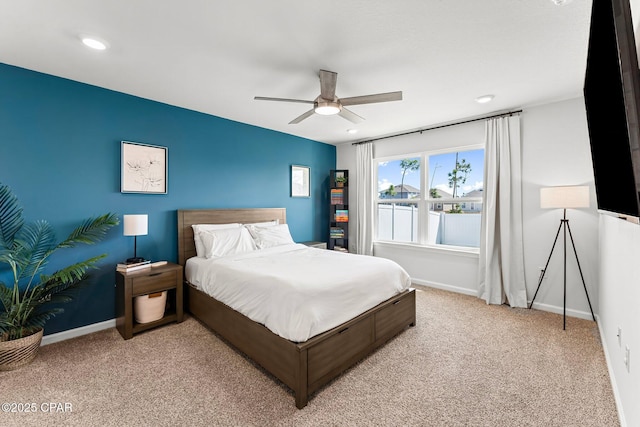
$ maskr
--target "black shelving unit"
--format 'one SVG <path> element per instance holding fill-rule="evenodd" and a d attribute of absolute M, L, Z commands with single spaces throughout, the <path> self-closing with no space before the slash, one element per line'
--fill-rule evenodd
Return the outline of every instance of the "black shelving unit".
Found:
<path fill-rule="evenodd" d="M 338 250 L 348 252 L 348 242 L 349 206 L 349 192 L 348 194 L 349 185 L 348 170 L 330 170 L 330 188 L 329 195 L 330 199 L 329 238 L 327 249 L 332 250 Z"/>

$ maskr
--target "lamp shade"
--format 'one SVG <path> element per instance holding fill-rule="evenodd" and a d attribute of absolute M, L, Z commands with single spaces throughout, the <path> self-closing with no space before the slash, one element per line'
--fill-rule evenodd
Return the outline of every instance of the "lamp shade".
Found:
<path fill-rule="evenodd" d="M 148 235 L 148 214 L 136 214 L 134 215 L 123 215 L 124 232 L 123 233 L 124 236 L 131 236 Z"/>
<path fill-rule="evenodd" d="M 563 209 L 576 208 L 586 208 L 590 207 L 589 186 L 558 186 L 556 187 L 548 187 L 540 189 L 540 204 L 542 209 L 551 208 Z"/>

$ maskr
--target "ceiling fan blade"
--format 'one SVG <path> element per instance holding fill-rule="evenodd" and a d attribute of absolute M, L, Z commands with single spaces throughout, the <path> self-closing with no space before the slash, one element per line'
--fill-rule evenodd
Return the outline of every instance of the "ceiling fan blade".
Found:
<path fill-rule="evenodd" d="M 314 104 L 314 101 L 303 100 L 295 99 L 282 98 L 264 97 L 256 96 L 255 95 L 254 100 L 255 100 L 277 101 L 286 102 L 303 103 L 308 104 Z"/>
<path fill-rule="evenodd" d="M 402 91 L 397 91 L 395 92 L 384 93 L 344 98 L 340 98 L 340 103 L 344 106 L 357 105 L 375 103 L 394 101 L 402 100 Z"/>
<path fill-rule="evenodd" d="M 320 70 L 320 75 L 319 73 L 320 80 L 321 92 L 320 96 L 326 100 L 333 101 L 335 97 L 335 92 L 337 80 L 337 73 L 329 71 L 324 70 Z"/>
<path fill-rule="evenodd" d="M 289 124 L 297 124 L 301 122 L 303 120 L 309 117 L 314 114 L 314 109 L 312 109 L 292 120 Z"/>
<path fill-rule="evenodd" d="M 347 109 L 343 107 L 339 113 L 337 114 L 344 118 L 353 123 L 359 123 L 365 120 L 364 118 Z"/>

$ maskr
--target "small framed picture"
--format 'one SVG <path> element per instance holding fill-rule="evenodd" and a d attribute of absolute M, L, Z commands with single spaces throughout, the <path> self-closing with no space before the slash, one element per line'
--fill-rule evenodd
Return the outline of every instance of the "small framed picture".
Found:
<path fill-rule="evenodd" d="M 164 147 L 125 141 L 121 141 L 121 193 L 167 194 L 168 149 Z"/>
<path fill-rule="evenodd" d="M 291 197 L 310 197 L 310 168 L 306 166 L 292 165 L 291 168 Z"/>

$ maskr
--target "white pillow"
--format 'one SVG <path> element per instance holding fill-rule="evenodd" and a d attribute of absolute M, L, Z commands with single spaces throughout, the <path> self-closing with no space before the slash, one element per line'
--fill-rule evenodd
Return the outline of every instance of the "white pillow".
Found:
<path fill-rule="evenodd" d="M 279 224 L 279 220 L 275 220 L 271 221 L 254 223 L 247 223 L 243 225 L 249 230 L 249 231 L 254 239 L 256 238 L 255 232 L 254 231 L 254 227 L 268 227 L 275 226 Z"/>
<path fill-rule="evenodd" d="M 205 257 L 205 251 L 200 234 L 201 232 L 209 230 L 215 230 L 233 228 L 239 228 L 243 225 L 239 223 L 229 223 L 225 224 L 193 224 L 192 228 L 194 232 L 194 240 L 196 248 L 196 253 L 198 257 Z"/>
<path fill-rule="evenodd" d="M 237 254 L 257 250 L 256 245 L 253 239 L 247 229 L 243 227 L 227 228 L 223 229 L 202 231 L 200 234 L 204 250 L 204 256 L 209 259 L 216 258 L 228 255 Z"/>
<path fill-rule="evenodd" d="M 292 238 L 287 224 L 280 224 L 273 226 L 252 226 L 252 234 L 255 240 L 258 249 L 261 249 L 286 244 L 295 243 Z"/>

